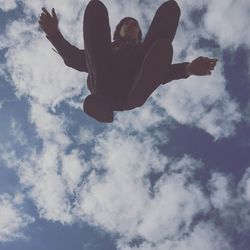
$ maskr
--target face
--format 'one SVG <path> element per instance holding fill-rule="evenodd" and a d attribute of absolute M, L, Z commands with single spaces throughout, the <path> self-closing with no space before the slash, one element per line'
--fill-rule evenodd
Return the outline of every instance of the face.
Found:
<path fill-rule="evenodd" d="M 139 36 L 139 34 L 140 30 L 139 25 L 137 21 L 133 19 L 127 19 L 123 24 L 120 30 L 120 36 L 123 37 L 128 37 L 134 40 L 138 40 Z"/>

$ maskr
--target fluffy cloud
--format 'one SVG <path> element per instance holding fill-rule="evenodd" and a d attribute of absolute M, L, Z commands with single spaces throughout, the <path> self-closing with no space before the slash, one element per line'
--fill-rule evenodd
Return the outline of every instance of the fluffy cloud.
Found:
<path fill-rule="evenodd" d="M 205 223 L 200 223 L 189 233 L 181 239 L 176 241 L 170 240 L 166 240 L 158 244 L 154 244 L 149 242 L 145 242 L 138 247 L 132 247 L 122 241 L 118 242 L 118 249 L 121 250 L 163 250 L 161 249 L 170 250 L 198 250 L 202 249 L 207 250 L 220 250 L 222 249 L 227 250 L 231 250 L 233 249 L 223 236 L 222 232 L 216 229 L 213 224 Z"/>
<path fill-rule="evenodd" d="M 58 146 L 59 147 L 63 149 L 68 146 L 72 143 L 71 139 L 66 135 L 67 122 L 64 118 L 54 114 L 45 108 L 41 105 L 33 103 L 31 107 L 30 118 L 30 122 L 34 124 L 36 128 L 37 133 L 40 138 L 45 141 L 49 141 L 51 140 L 55 142 Z"/>
<path fill-rule="evenodd" d="M 69 193 L 73 194 L 77 186 L 81 183 L 83 176 L 83 174 L 89 169 L 85 166 L 88 165 L 82 160 L 83 156 L 82 157 L 78 150 L 73 150 L 70 154 L 62 156 L 62 175 L 66 183 L 67 188 Z"/>
<path fill-rule="evenodd" d="M 0 0 L 0 8 L 1 10 L 6 12 L 16 8 L 17 7 L 16 0 L 7 0 L 9 1 L 4 0 Z"/>
<path fill-rule="evenodd" d="M 205 27 L 209 33 L 215 35 L 222 47 L 227 47 L 231 46 L 236 48 L 242 45 L 249 47 L 250 41 L 250 37 L 249 33 L 243 31 L 248 29 L 249 18 L 250 4 L 248 1 L 242 0 L 236 2 L 231 0 L 229 1 L 222 1 L 218 3 L 217 1 L 209 1 L 209 4 L 207 6 L 207 11 L 204 17 L 204 23 Z"/>
<path fill-rule="evenodd" d="M 16 197 L 12 197 L 10 195 L 6 194 L 0 194 L 0 242 L 14 241 L 15 240 L 19 238 L 23 238 L 26 236 L 23 234 L 23 230 L 31 223 L 35 220 L 30 216 L 24 213 L 20 207 L 20 203 L 22 203 L 22 199 L 20 195 L 18 194 L 17 193 Z M 14 202 L 13 199 L 14 198 Z"/>
<path fill-rule="evenodd" d="M 168 117 L 166 116 L 162 116 L 162 114 L 149 102 L 147 102 L 144 106 L 131 111 L 116 113 L 116 119 L 114 124 L 115 126 L 123 131 L 136 131 L 139 133 L 147 133 L 149 129 L 155 128 L 159 126 L 160 124 L 169 122 L 168 121 Z"/>
<path fill-rule="evenodd" d="M 44 143 L 42 149 L 37 152 L 34 150 L 23 157 L 22 162 L 19 163 L 19 174 L 21 183 L 26 187 L 29 187 L 30 191 L 29 195 L 34 201 L 41 216 L 49 220 L 60 221 L 63 223 L 71 223 L 73 219 L 71 211 L 72 207 L 70 200 L 82 179 L 83 174 L 89 169 L 83 158 L 79 150 L 73 150 L 67 153 L 65 152 L 68 146 L 72 144 L 71 139 L 67 135 L 65 126 L 66 120 L 55 115 L 51 114 L 40 105 L 33 105 L 31 110 L 30 119 L 36 127 L 37 133 Z"/>
<path fill-rule="evenodd" d="M 7 59 L 8 57 L 6 66 L 11 75 L 11 81 L 17 91 L 16 93 L 19 97 L 23 95 L 29 97 L 38 102 L 44 105 L 52 106 L 53 107 L 62 101 L 64 101 L 68 98 L 80 94 L 84 85 L 84 79 L 80 77 L 79 73 L 73 71 L 64 67 L 61 58 L 57 54 L 53 52 L 47 43 L 39 37 L 33 37 L 27 34 L 28 33 L 26 23 L 21 24 L 17 23 L 12 25 L 7 31 L 10 35 L 12 33 L 17 36 L 18 41 L 23 41 L 24 44 L 18 42 L 17 47 L 9 49 L 6 55 Z M 23 25 L 27 29 L 21 33 L 20 28 L 23 29 Z M 18 36 L 16 34 L 16 32 L 20 32 Z M 43 53 L 45 49 L 48 53 Z M 27 44 L 27 40 L 30 42 Z"/>
<path fill-rule="evenodd" d="M 194 185 L 185 185 L 186 180 L 183 180 L 183 176 L 174 175 L 169 176 L 164 176 L 157 184 L 156 188 L 158 191 L 154 198 L 145 210 L 144 218 L 138 229 L 140 236 L 154 243 L 159 243 L 163 241 L 167 238 L 173 239 L 178 238 L 185 233 L 189 232 L 190 226 L 195 215 L 201 212 L 206 212 L 209 207 L 208 203 L 200 190 Z"/>
<path fill-rule="evenodd" d="M 88 178 L 88 182 L 82 185 L 82 190 L 79 194 L 79 204 L 78 213 L 83 216 L 91 222 L 92 221 L 109 230 L 114 231 L 119 231 L 128 234 L 132 237 L 136 230 L 138 222 L 143 215 L 142 211 L 144 206 L 149 200 L 149 191 L 150 183 L 147 177 L 152 170 L 156 172 L 162 171 L 167 161 L 165 157 L 158 154 L 156 149 L 151 146 L 150 141 L 144 140 L 138 140 L 131 136 L 127 138 L 114 131 L 108 133 L 98 139 L 95 149 L 96 158 L 92 158 L 92 163 L 96 170 L 91 173 Z M 138 157 L 143 154 L 145 158 L 139 162 Z M 103 176 L 100 175 L 100 171 L 104 172 Z"/>
<path fill-rule="evenodd" d="M 211 192 L 211 200 L 212 204 L 214 207 L 219 209 L 222 210 L 229 204 L 232 199 L 232 193 L 230 183 L 230 178 L 221 174 L 217 173 L 214 173 L 211 178 L 210 180 Z"/>
<path fill-rule="evenodd" d="M 245 46 L 249 49 L 249 41 L 250 37 L 248 32 L 240 32 L 248 29 L 249 18 L 248 13 L 250 8 L 250 4 L 248 1 L 240 0 L 236 2 L 232 0 L 218 2 L 214 0 L 207 1 L 201 0 L 197 0 L 196 2 L 182 1 L 178 1 L 182 11 L 182 17 L 181 19 L 185 25 L 185 27 L 189 32 L 185 34 L 193 40 L 197 37 L 201 35 L 202 37 L 215 40 L 220 46 L 221 49 L 227 49 L 229 48 L 233 50 L 241 46 Z M 201 15 L 202 21 L 196 22 L 196 15 Z M 187 39 L 186 43 L 191 42 Z M 197 29 L 193 29 L 194 25 Z"/>
<path fill-rule="evenodd" d="M 243 196 L 246 201 L 250 202 L 250 168 L 246 169 L 245 173 L 240 183 L 240 187 L 243 188 L 239 191 L 243 191 Z"/>
<path fill-rule="evenodd" d="M 166 86 L 162 86 L 160 90 L 154 95 L 155 102 L 165 109 L 167 113 L 177 120 L 180 123 L 188 125 L 195 126 L 204 130 L 216 139 L 233 135 L 235 130 L 235 124 L 241 120 L 241 114 L 239 113 L 238 106 L 229 96 L 225 89 L 226 82 L 220 72 L 215 71 L 214 76 L 200 77 L 194 77 L 192 76 L 188 79 L 173 83 Z"/>
<path fill-rule="evenodd" d="M 11 135 L 14 139 L 17 142 L 21 145 L 27 145 L 28 143 L 27 138 L 26 138 L 24 133 L 20 125 L 21 124 L 19 124 L 13 119 L 12 118 L 11 125 L 11 133 L 12 131 Z"/>
<path fill-rule="evenodd" d="M 83 144 L 87 144 L 94 140 L 95 137 L 93 129 L 89 129 L 85 127 L 80 127 L 78 134 L 75 137 L 76 142 L 78 145 Z"/>
<path fill-rule="evenodd" d="M 66 120 L 62 117 L 52 114 L 42 106 L 38 104 L 34 104 L 31 108 L 30 116 L 30 120 L 34 125 L 38 136 L 42 143 L 42 147 L 33 149 L 29 148 L 25 154 L 19 157 L 11 142 L 0 146 L 1 155 L 0 159 L 5 162 L 6 166 L 17 171 L 21 185 L 29 190 L 28 195 L 33 201 L 38 210 L 40 216 L 48 220 L 57 221 L 64 223 L 72 223 L 73 219 L 71 210 L 73 205 L 71 200 L 78 186 L 82 180 L 83 175 L 88 169 L 88 165 L 83 158 L 83 154 L 78 149 L 66 152 L 67 147 L 73 143 L 66 133 Z M 18 128 L 14 122 L 12 122 L 13 131 L 16 133 Z M 15 140 L 23 142 L 22 134 Z"/>
<path fill-rule="evenodd" d="M 144 140 L 139 140 L 134 137 L 123 137 L 116 133 L 109 132 L 106 136 L 98 140 L 96 148 L 96 158 L 93 163 L 97 165 L 97 169 L 88 178 L 88 182 L 83 184 L 78 198 L 79 202 L 78 212 L 80 212 L 79 216 L 112 232 L 118 232 L 130 239 L 137 235 L 155 243 L 160 242 L 166 238 L 176 237 L 188 232 L 190 226 L 195 215 L 201 213 L 206 213 L 209 208 L 209 204 L 197 184 L 187 181 L 192 177 L 194 172 L 201 167 L 200 163 L 186 156 L 182 159 L 175 162 L 169 163 L 167 158 L 160 154 L 153 145 L 155 145 Z M 161 177 L 154 185 L 151 178 L 154 173 L 159 173 Z M 145 156 L 139 161 L 140 154 L 141 155 Z M 103 175 L 97 172 L 103 170 Z M 167 173 L 163 174 L 166 167 Z"/>

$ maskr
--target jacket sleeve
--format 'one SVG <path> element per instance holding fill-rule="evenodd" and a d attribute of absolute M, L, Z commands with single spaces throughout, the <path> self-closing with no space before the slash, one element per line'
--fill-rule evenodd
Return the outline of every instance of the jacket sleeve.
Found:
<path fill-rule="evenodd" d="M 167 78 L 167 80 L 164 84 L 173 80 L 184 79 L 188 78 L 190 76 L 187 72 L 186 74 L 186 67 L 189 63 L 187 62 L 182 63 L 172 64 L 170 68 L 169 74 Z"/>
<path fill-rule="evenodd" d="M 88 72 L 86 61 L 85 51 L 79 49 L 68 42 L 63 36 L 59 30 L 52 36 L 46 36 L 46 38 L 50 41 L 57 51 L 57 53 L 61 56 L 64 61 L 65 64 L 70 67 L 82 72 Z"/>

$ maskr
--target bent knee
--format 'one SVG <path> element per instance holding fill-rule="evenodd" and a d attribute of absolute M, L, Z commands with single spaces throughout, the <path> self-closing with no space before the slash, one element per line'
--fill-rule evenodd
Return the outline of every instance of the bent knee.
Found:
<path fill-rule="evenodd" d="M 86 10 L 88 9 L 92 9 L 92 8 L 96 10 L 102 11 L 102 10 L 106 12 L 107 12 L 107 8 L 106 7 L 102 1 L 96 0 L 90 0 L 88 4 L 87 5 Z"/>
<path fill-rule="evenodd" d="M 178 18 L 180 17 L 181 13 L 180 7 L 179 7 L 178 3 L 174 0 L 169 0 L 165 2 L 158 8 L 157 12 L 162 11 L 165 13 L 166 12 L 168 12 L 172 14 L 170 15 L 174 15 Z"/>

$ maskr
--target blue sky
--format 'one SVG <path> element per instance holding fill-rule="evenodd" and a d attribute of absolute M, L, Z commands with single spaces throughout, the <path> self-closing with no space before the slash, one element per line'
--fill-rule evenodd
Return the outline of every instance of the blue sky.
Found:
<path fill-rule="evenodd" d="M 250 243 L 250 96 L 249 68 L 250 36 L 248 31 L 250 5 L 246 0 L 232 1 L 198 0 L 194 3 L 186 0 L 177 1 L 182 11 L 180 22 L 174 42 L 174 62 L 191 61 L 200 55 L 219 59 L 217 65 L 211 76 L 189 78 L 172 82 L 159 88 L 142 108 L 115 114 L 115 121 L 109 125 L 97 123 L 82 112 L 82 101 L 88 94 L 86 83 L 87 75 L 66 67 L 60 57 L 51 50 L 52 46 L 38 27 L 38 20 L 42 6 L 48 9 L 55 8 L 59 18 L 59 28 L 67 40 L 82 49 L 82 16 L 88 1 L 50 1 L 0 0 L 0 150 L 0 250 L 30 249 L 123 250 L 222 250 L 247 250 Z M 119 20 L 125 16 L 132 16 L 138 19 L 144 36 L 156 10 L 164 1 L 115 1 L 103 1 L 108 8 L 112 33 Z"/>

